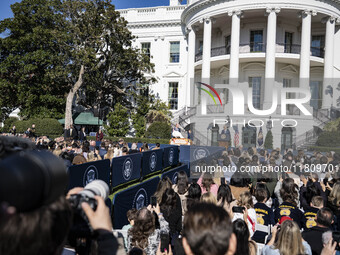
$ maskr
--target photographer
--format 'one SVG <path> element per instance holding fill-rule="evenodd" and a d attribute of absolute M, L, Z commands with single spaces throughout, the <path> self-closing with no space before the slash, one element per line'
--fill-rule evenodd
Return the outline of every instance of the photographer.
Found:
<path fill-rule="evenodd" d="M 56 255 L 61 254 L 73 221 L 73 214 L 76 208 L 68 202 L 63 194 L 66 189 L 68 178 L 65 167 L 62 161 L 49 152 L 29 150 L 34 149 L 34 145 L 25 140 L 19 139 L 10 139 L 1 137 L 0 142 L 0 154 L 1 158 L 0 165 L 0 207 L 0 254 L 13 255 L 31 254 Z M 117 248 L 117 241 L 113 235 L 111 221 L 108 208 L 104 205 L 104 199 L 97 196 L 90 200 L 92 208 L 86 203 L 79 203 L 79 211 L 83 211 L 93 231 L 92 238 L 97 241 L 97 252 L 92 254 L 116 254 Z M 83 192 L 86 190 L 76 189 L 70 191 L 69 196 Z"/>

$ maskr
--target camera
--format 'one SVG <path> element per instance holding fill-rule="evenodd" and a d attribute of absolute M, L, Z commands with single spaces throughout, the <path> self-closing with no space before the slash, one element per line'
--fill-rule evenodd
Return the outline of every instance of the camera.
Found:
<path fill-rule="evenodd" d="M 93 197 L 97 196 L 101 196 L 104 200 L 108 197 L 109 191 L 109 187 L 104 181 L 100 180 L 95 180 L 90 183 L 86 185 L 82 191 L 77 194 L 72 195 L 69 199 L 70 204 L 73 209 L 73 224 L 70 230 L 68 237 L 68 243 L 73 247 L 75 247 L 76 253 L 82 255 L 86 255 L 91 254 L 92 241 L 93 237 L 92 229 L 89 222 L 87 217 L 81 206 L 82 202 L 88 203 L 94 212 L 97 208 L 97 200 Z"/>
<path fill-rule="evenodd" d="M 337 243 L 336 248 L 337 252 L 338 251 L 340 250 L 339 244 L 340 240 L 340 233 L 339 231 L 336 231 L 332 232 L 333 243 L 334 242 L 336 242 Z"/>
<path fill-rule="evenodd" d="M 82 209 L 81 204 L 84 202 L 88 203 L 93 210 L 95 211 L 97 207 L 97 200 L 93 197 L 97 196 L 101 196 L 104 200 L 108 197 L 109 193 L 109 188 L 107 184 L 103 181 L 101 180 L 95 180 L 85 186 L 84 190 L 83 190 L 77 194 L 71 195 L 70 199 L 69 197 L 69 202 L 74 210 L 74 213 L 79 215 L 87 222 L 89 221 L 88 220 L 83 210 Z"/>

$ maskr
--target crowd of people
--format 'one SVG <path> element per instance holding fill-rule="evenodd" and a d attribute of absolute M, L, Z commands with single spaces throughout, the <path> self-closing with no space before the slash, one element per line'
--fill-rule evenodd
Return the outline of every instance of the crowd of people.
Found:
<path fill-rule="evenodd" d="M 332 152 L 326 153 L 316 152 L 307 155 L 302 150 L 295 153 L 290 149 L 282 153 L 280 149 L 268 150 L 252 148 L 244 149 L 241 147 L 225 150 L 222 155 L 207 162 L 201 161 L 201 165 L 231 166 L 238 171 L 214 172 L 202 172 L 198 179 L 188 177 L 185 171 L 178 172 L 176 184 L 166 177 L 161 180 L 154 195 L 156 203 L 138 210 L 132 209 L 127 212 L 128 225 L 122 228 L 127 231 L 127 237 L 116 247 L 121 254 L 173 254 L 177 255 L 184 254 L 206 255 L 219 254 L 262 254 L 266 255 L 277 254 L 291 255 L 306 254 L 334 254 L 339 247 L 340 229 L 340 176 L 338 169 L 340 162 L 340 155 Z M 35 141 L 37 148 L 50 150 L 54 154 L 64 159 L 67 164 L 80 164 L 91 161 L 115 157 L 150 150 L 145 142 L 139 150 L 135 142 L 129 146 L 122 138 L 115 142 L 103 140 L 98 132 L 97 141 L 75 140 L 69 137 L 61 137 L 51 141 L 46 137 L 38 137 L 26 134 L 24 136 Z M 263 171 L 263 167 L 284 166 L 288 171 L 273 172 Z M 164 235 L 168 236 L 169 247 L 163 251 L 161 247 Z M 94 212 L 85 207 L 86 213 L 94 216 Z M 107 223 L 104 228 L 109 230 L 113 226 Z M 242 167 L 250 171 L 241 171 Z"/>

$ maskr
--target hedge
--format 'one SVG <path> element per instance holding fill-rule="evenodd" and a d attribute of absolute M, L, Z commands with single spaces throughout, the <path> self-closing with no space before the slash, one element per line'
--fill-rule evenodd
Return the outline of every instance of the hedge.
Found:
<path fill-rule="evenodd" d="M 310 145 L 309 150 L 315 151 L 326 152 L 333 151 L 339 153 L 340 153 L 340 147 L 331 147 L 315 146 L 311 146 Z"/>
<path fill-rule="evenodd" d="M 16 129 L 17 133 L 23 133 L 34 124 L 35 124 L 36 132 L 34 133 L 38 136 L 47 135 L 54 135 L 58 136 L 63 134 L 63 128 L 61 124 L 55 119 L 49 118 L 41 119 L 37 118 L 35 119 L 21 120 L 17 120 L 12 124 L 16 126 Z"/>
<path fill-rule="evenodd" d="M 146 138 L 142 138 L 124 137 L 118 137 L 104 136 L 104 139 L 107 140 L 113 141 L 117 141 L 121 138 L 124 139 L 125 142 L 132 143 L 142 142 L 143 143 L 145 142 L 151 144 L 159 143 L 162 144 L 169 144 L 169 140 L 171 139 L 160 139 Z M 95 140 L 95 137 L 87 136 L 87 140 Z"/>
<path fill-rule="evenodd" d="M 169 123 L 165 122 L 156 121 L 151 124 L 147 130 L 146 135 L 146 137 L 154 138 L 169 139 L 171 138 L 171 127 Z"/>
<path fill-rule="evenodd" d="M 316 143 L 317 146 L 328 147 L 336 147 L 340 145 L 340 133 L 339 131 L 327 132 L 329 131 L 325 131 L 320 134 Z"/>

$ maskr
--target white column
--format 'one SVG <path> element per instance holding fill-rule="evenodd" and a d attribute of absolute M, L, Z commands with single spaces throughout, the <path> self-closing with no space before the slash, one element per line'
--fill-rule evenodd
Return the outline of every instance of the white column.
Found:
<path fill-rule="evenodd" d="M 204 21 L 204 30 L 203 43 L 202 64 L 202 74 L 201 78 L 203 83 L 206 83 L 210 85 L 210 67 L 211 47 L 211 38 L 212 26 L 211 19 L 209 18 L 205 18 Z M 207 93 L 201 93 L 201 114 L 204 115 L 207 113 L 206 107 L 207 103 Z"/>
<path fill-rule="evenodd" d="M 190 107 L 193 102 L 191 97 L 193 93 L 192 92 L 194 88 L 194 76 L 195 68 L 194 64 L 195 60 L 195 45 L 196 35 L 193 26 L 188 27 L 189 34 L 188 32 L 188 51 L 187 70 L 187 78 L 186 97 L 186 106 Z"/>
<path fill-rule="evenodd" d="M 229 78 L 229 84 L 232 85 L 236 85 L 238 84 L 239 72 L 239 55 L 240 33 L 240 20 L 241 12 L 242 11 L 238 10 L 237 11 L 233 11 L 228 13 L 229 16 L 232 16 L 231 38 L 230 57 Z"/>
<path fill-rule="evenodd" d="M 280 8 L 267 8 L 266 11 L 268 13 L 267 26 L 267 32 L 266 53 L 265 76 L 265 81 L 264 100 L 264 104 L 263 108 L 265 109 L 272 104 L 272 94 L 273 86 L 275 86 L 275 65 L 276 43 L 276 35 L 277 19 L 277 15 L 280 11 Z"/>
<path fill-rule="evenodd" d="M 334 45 L 335 23 L 335 18 L 333 17 L 328 17 L 326 21 L 326 27 L 325 46 L 324 63 L 324 67 L 323 88 L 322 109 L 329 109 L 332 105 L 332 99 L 331 94 L 333 90 L 334 90 L 332 81 L 333 79 L 333 63 Z"/>
<path fill-rule="evenodd" d="M 302 88 L 310 90 L 309 89 L 310 67 L 310 59 L 311 37 L 311 19 L 312 15 L 316 15 L 316 12 L 308 10 L 302 12 L 302 22 L 301 43 L 300 63 L 300 67 L 299 86 Z"/>

